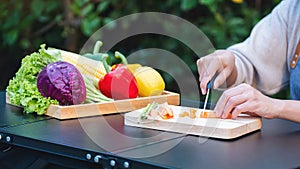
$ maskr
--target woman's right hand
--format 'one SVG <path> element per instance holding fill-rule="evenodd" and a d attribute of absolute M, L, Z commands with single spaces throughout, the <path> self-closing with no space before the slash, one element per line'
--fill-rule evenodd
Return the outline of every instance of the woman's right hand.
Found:
<path fill-rule="evenodd" d="M 219 87 L 226 82 L 227 86 L 231 86 L 235 82 L 237 75 L 237 70 L 235 64 L 235 57 L 230 51 L 224 50 L 216 50 L 216 51 L 212 53 L 197 60 L 197 64 L 199 76 L 200 86 L 202 94 L 206 94 L 206 90 L 208 82 L 212 79 L 212 77 L 216 75 L 213 86 L 214 89 Z"/>

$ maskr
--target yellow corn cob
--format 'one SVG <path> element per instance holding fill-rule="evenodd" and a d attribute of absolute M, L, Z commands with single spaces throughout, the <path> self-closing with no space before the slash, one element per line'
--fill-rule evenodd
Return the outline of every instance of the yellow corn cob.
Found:
<path fill-rule="evenodd" d="M 65 61 L 74 65 L 80 72 L 80 73 L 84 75 L 91 80 L 92 80 L 93 84 L 98 88 L 98 82 L 102 76 L 103 77 L 106 73 L 106 72 L 102 62 L 93 60 L 85 57 L 78 54 L 62 50 L 58 49 L 57 50 L 61 52 L 61 54 L 63 61 Z"/>

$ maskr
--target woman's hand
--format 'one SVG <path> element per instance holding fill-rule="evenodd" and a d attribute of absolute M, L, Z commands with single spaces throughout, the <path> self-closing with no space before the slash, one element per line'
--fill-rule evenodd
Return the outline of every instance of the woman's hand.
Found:
<path fill-rule="evenodd" d="M 274 99 L 264 95 L 256 89 L 247 84 L 242 84 L 240 85 L 226 90 L 219 99 L 214 111 L 215 111 L 218 116 L 224 118 L 230 113 L 232 114 L 232 118 L 235 119 L 240 113 L 244 113 L 252 115 L 259 116 L 270 119 L 271 118 L 278 118 L 285 119 L 293 121 L 300 123 L 300 100 L 284 100 Z M 208 82 L 216 75 L 213 88 L 217 88 L 226 82 L 227 87 L 232 86 L 236 80 L 237 76 L 237 69 L 235 63 L 235 56 L 231 52 L 224 50 L 218 50 L 213 53 L 204 57 L 198 59 L 197 64 L 199 76 L 200 86 L 202 94 L 206 94 L 206 90 Z"/>
<path fill-rule="evenodd" d="M 214 110 L 219 117 L 223 118 L 227 117 L 230 112 L 232 115 L 232 119 L 236 119 L 239 114 L 242 113 L 259 116 L 270 119 L 278 117 L 278 110 L 281 110 L 281 104 L 280 100 L 274 99 L 264 95 L 256 89 L 247 84 L 242 84 L 235 87 L 229 89 L 225 91 L 219 99 L 216 106 Z"/>
<path fill-rule="evenodd" d="M 197 60 L 197 64 L 199 76 L 200 86 L 202 94 L 206 94 L 206 90 L 208 82 L 210 81 L 215 74 L 217 74 L 217 75 L 214 81 L 213 88 L 217 88 L 226 82 L 227 86 L 231 86 L 235 81 L 237 76 L 237 70 L 235 64 L 235 57 L 231 52 L 224 50 L 218 50 L 213 53 L 201 58 Z"/>

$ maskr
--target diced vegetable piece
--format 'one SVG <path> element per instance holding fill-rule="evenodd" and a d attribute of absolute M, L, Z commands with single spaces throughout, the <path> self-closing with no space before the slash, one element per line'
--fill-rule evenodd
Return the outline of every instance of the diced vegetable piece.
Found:
<path fill-rule="evenodd" d="M 147 105 L 147 106 L 144 110 L 140 115 L 138 119 L 138 123 L 140 123 L 142 119 L 148 119 L 149 116 L 156 118 L 156 117 L 160 117 L 165 120 L 168 119 L 173 118 L 174 116 L 173 109 L 169 106 L 167 102 L 165 102 L 161 104 L 155 103 L 157 102 L 152 102 L 152 103 Z"/>
<path fill-rule="evenodd" d="M 207 112 L 205 111 L 200 113 L 200 118 L 218 118 L 218 117 L 215 112 Z M 227 119 L 231 119 L 231 114 L 230 114 L 225 118 Z"/>

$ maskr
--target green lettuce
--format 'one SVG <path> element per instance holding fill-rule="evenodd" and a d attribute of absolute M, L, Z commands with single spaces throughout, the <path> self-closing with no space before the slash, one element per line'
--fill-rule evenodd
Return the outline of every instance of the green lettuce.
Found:
<path fill-rule="evenodd" d="M 39 51 L 26 56 L 22 59 L 21 66 L 13 78 L 9 81 L 9 85 L 7 86 L 6 91 L 12 104 L 24 107 L 24 112 L 31 113 L 35 112 L 39 115 L 43 115 L 47 109 L 50 104 L 60 104 L 57 100 L 52 99 L 43 97 L 38 90 L 36 83 L 39 72 L 46 66 L 51 63 L 62 60 L 60 52 L 52 50 L 45 50 L 45 44 L 41 44 Z"/>

